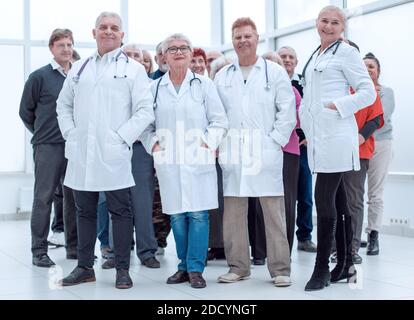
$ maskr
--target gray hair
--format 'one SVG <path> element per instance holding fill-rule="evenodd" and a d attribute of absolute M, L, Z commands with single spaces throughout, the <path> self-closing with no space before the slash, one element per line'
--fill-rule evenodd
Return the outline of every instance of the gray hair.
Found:
<path fill-rule="evenodd" d="M 210 75 L 209 75 L 211 79 L 214 79 L 215 75 L 225 66 L 229 64 L 231 64 L 232 61 L 228 58 L 227 59 L 224 55 L 216 59 L 211 62 L 210 71 Z"/>
<path fill-rule="evenodd" d="M 95 23 L 95 25 L 96 29 L 99 25 L 100 21 L 104 18 L 108 17 L 115 18 L 119 21 L 121 30 L 123 30 L 122 22 L 122 18 L 121 17 L 118 13 L 105 11 L 98 16 Z"/>
<path fill-rule="evenodd" d="M 130 49 L 138 51 L 142 53 L 142 51 L 138 44 L 134 43 L 129 43 L 127 44 L 123 46 L 122 45 L 122 49 Z"/>
<path fill-rule="evenodd" d="M 341 16 L 344 26 L 346 25 L 346 21 L 347 21 L 346 15 L 344 10 L 336 6 L 332 5 L 329 5 L 322 8 L 323 9 L 319 12 L 318 17 L 319 20 L 320 15 L 326 11 L 335 11 Z"/>
<path fill-rule="evenodd" d="M 262 55 L 262 57 L 266 59 L 274 62 L 280 65 L 284 64 L 283 63 L 281 58 L 278 53 L 274 52 L 273 50 Z"/>
<path fill-rule="evenodd" d="M 193 47 L 191 42 L 188 37 L 181 33 L 176 33 L 171 35 L 164 40 L 161 45 L 162 50 L 162 54 L 165 54 L 168 48 L 170 43 L 175 40 L 181 40 L 185 41 L 190 48 L 191 51 L 193 51 Z"/>
<path fill-rule="evenodd" d="M 281 47 L 277 50 L 278 55 L 279 54 L 281 53 L 279 53 L 282 49 L 286 49 L 292 51 L 296 58 L 297 60 L 297 54 L 295 50 L 296 49 L 291 48 L 293 47 L 287 46 L 283 46 Z"/>

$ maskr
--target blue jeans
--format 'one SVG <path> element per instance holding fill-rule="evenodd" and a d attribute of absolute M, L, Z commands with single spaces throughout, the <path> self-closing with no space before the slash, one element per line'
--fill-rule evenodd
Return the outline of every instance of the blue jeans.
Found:
<path fill-rule="evenodd" d="M 312 239 L 311 233 L 313 229 L 312 216 L 313 199 L 312 198 L 312 176 L 308 164 L 307 151 L 307 147 L 302 145 L 300 148 L 300 156 L 299 179 L 298 183 L 297 206 L 297 218 L 296 223 L 298 227 L 296 233 L 298 241 L 304 241 Z"/>
<path fill-rule="evenodd" d="M 191 272 L 203 272 L 204 270 L 208 246 L 209 234 L 209 218 L 208 211 L 201 211 L 197 212 L 186 212 L 184 213 L 171 215 L 171 225 L 176 245 L 177 256 L 180 260 L 178 266 L 178 270 L 181 270 Z"/>

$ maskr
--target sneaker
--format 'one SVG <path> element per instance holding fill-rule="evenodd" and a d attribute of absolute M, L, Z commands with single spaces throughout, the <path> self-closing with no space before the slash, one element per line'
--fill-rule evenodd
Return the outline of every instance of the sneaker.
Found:
<path fill-rule="evenodd" d="M 165 253 L 165 249 L 161 247 L 158 247 L 156 253 L 155 251 L 155 255 L 164 255 Z"/>
<path fill-rule="evenodd" d="M 297 249 L 302 251 L 309 252 L 313 253 L 317 251 L 317 247 L 315 243 L 314 243 L 310 240 L 307 240 L 303 241 L 298 241 L 298 244 Z"/>
<path fill-rule="evenodd" d="M 291 280 L 289 276 L 285 276 L 279 275 L 275 277 L 274 276 L 273 282 L 276 287 L 287 287 L 291 285 Z"/>
<path fill-rule="evenodd" d="M 87 282 L 92 282 L 96 281 L 94 270 L 93 268 L 86 268 L 77 266 L 69 275 L 61 280 L 60 279 L 60 284 L 63 286 L 69 286 L 76 285 Z"/>
<path fill-rule="evenodd" d="M 248 279 L 250 277 L 248 276 L 243 276 L 236 274 L 232 272 L 229 272 L 225 274 L 218 277 L 218 282 L 221 283 L 233 283 L 242 280 Z"/>
<path fill-rule="evenodd" d="M 57 246 L 58 247 L 65 246 L 65 240 L 64 233 L 62 232 L 53 232 L 52 236 L 49 237 L 48 242 L 49 245 Z"/>

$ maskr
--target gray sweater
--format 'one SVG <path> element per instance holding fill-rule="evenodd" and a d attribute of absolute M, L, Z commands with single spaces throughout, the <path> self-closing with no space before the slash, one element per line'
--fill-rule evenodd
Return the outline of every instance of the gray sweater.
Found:
<path fill-rule="evenodd" d="M 391 118 L 395 108 L 394 92 L 390 87 L 381 86 L 380 97 L 384 113 L 384 124 L 382 128 L 374 132 L 375 139 L 376 141 L 389 139 L 393 139 L 392 130 L 392 125 Z"/>
<path fill-rule="evenodd" d="M 33 135 L 31 142 L 33 144 L 44 144 L 65 143 L 58 125 L 56 109 L 56 101 L 66 78 L 57 70 L 53 70 L 52 66 L 49 64 L 31 73 L 25 84 L 21 100 L 19 114 L 25 126 Z"/>

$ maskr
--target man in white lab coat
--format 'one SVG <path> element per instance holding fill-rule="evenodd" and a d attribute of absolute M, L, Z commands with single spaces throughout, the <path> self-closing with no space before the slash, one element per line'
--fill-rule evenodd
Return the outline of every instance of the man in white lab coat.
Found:
<path fill-rule="evenodd" d="M 66 80 L 57 102 L 57 109 L 59 126 L 66 141 L 65 152 L 68 163 L 64 184 L 74 189 L 78 220 L 78 265 L 71 274 L 62 280 L 62 285 L 67 286 L 95 280 L 93 267 L 96 236 L 96 214 L 99 191 L 105 191 L 108 209 L 112 216 L 116 274 L 116 287 L 121 289 L 133 287 L 132 281 L 129 275 L 130 251 L 133 221 L 130 206 L 130 187 L 135 185 L 131 170 L 132 145 L 143 131 L 154 119 L 152 100 L 146 73 L 142 65 L 127 56 L 120 48 L 124 34 L 120 16 L 116 13 L 102 12 L 97 19 L 93 34 L 97 44 L 97 51 L 90 57 L 75 63 Z"/>
<path fill-rule="evenodd" d="M 229 120 L 229 133 L 220 147 L 219 160 L 223 173 L 224 199 L 224 219 L 223 224 L 225 253 L 230 269 L 228 273 L 219 277 L 218 282 L 232 283 L 247 278 L 250 274 L 250 261 L 247 231 L 247 219 L 248 197 L 258 197 L 263 209 L 265 224 L 268 264 L 269 271 L 276 286 L 290 286 L 290 254 L 287 240 L 282 172 L 283 158 L 281 147 L 287 143 L 296 124 L 295 107 L 295 100 L 289 79 L 284 69 L 276 64 L 257 56 L 258 33 L 254 22 L 249 18 L 240 18 L 232 24 L 232 40 L 238 59 L 232 64 L 223 68 L 216 76 L 215 81 Z"/>

